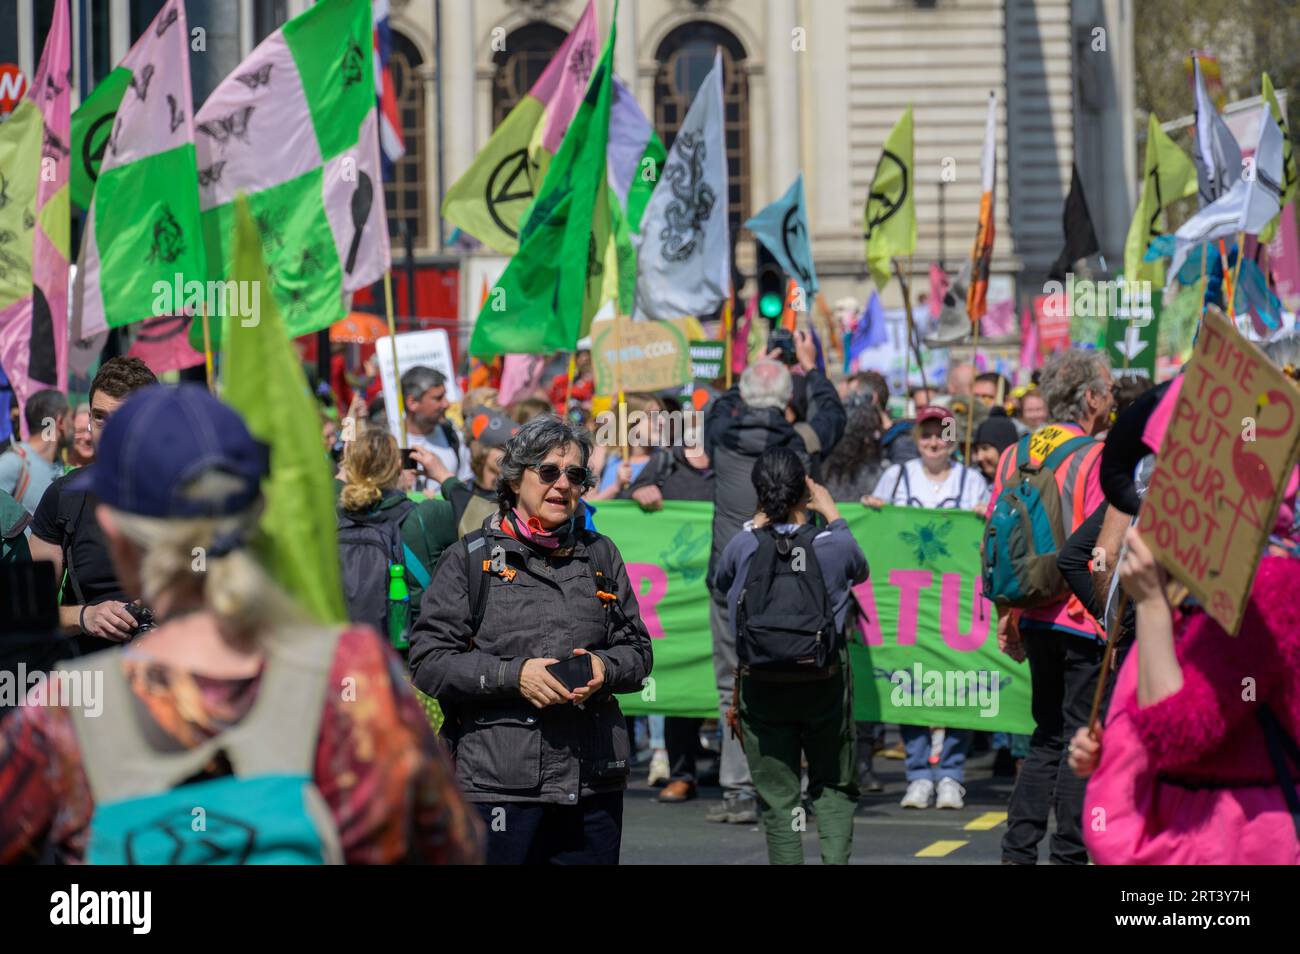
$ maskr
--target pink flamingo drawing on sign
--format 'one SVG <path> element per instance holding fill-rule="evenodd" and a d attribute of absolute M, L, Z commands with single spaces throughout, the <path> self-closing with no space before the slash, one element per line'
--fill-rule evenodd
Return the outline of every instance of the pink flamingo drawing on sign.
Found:
<path fill-rule="evenodd" d="M 1259 529 L 1264 518 L 1259 509 L 1273 498 L 1277 490 L 1266 463 L 1260 455 L 1248 449 L 1246 440 L 1235 441 L 1232 448 L 1232 461 L 1234 474 L 1242 490 L 1242 496 L 1234 508 L 1234 517 L 1224 550 L 1224 561 L 1211 576 L 1218 576 L 1224 566 L 1236 528 L 1242 517 L 1242 510 L 1250 503 L 1252 525 Z M 1257 402 L 1255 417 L 1258 421 L 1265 407 L 1285 407 L 1287 420 L 1283 425 L 1268 428 L 1257 425 L 1255 432 L 1257 437 L 1279 437 L 1289 432 L 1295 420 L 1295 411 L 1290 397 L 1281 389 L 1269 389 Z"/>

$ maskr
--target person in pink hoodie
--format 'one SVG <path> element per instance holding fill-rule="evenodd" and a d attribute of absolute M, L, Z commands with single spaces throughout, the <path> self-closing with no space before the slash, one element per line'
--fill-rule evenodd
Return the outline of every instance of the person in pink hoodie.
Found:
<path fill-rule="evenodd" d="M 1164 572 L 1135 528 L 1126 533 L 1128 551 L 1118 572 L 1136 608 L 1137 648 L 1122 666 L 1104 731 L 1080 728 L 1069 745 L 1070 767 L 1081 777 L 1092 777 L 1085 802 L 1085 825 L 1085 842 L 1097 863 L 1295 863 L 1300 860 L 1300 817 L 1293 818 L 1297 802 L 1281 789 L 1300 777 L 1300 766 L 1293 760 L 1283 774 L 1269 750 L 1271 733 L 1281 749 L 1300 736 L 1300 588 L 1300 560 L 1270 551 L 1261 560 L 1238 635 L 1234 638 L 1198 607 L 1182 615 L 1167 602 Z M 1106 739 L 1122 734 L 1117 751 L 1108 765 Z M 1263 727 L 1258 710 L 1267 707 L 1270 730 Z"/>

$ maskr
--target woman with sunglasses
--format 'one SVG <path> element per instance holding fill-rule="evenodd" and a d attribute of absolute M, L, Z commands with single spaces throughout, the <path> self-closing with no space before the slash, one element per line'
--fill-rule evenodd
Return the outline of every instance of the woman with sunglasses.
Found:
<path fill-rule="evenodd" d="M 416 686 L 439 700 L 447 717 L 443 730 L 455 754 L 460 785 L 487 823 L 489 864 L 618 863 L 624 798 L 630 755 L 627 725 L 613 693 L 639 691 L 652 666 L 651 645 L 622 558 L 610 540 L 586 528 L 582 495 L 591 485 L 591 436 L 551 415 L 527 422 L 504 446 L 498 483 L 499 513 L 444 554 L 425 596 L 411 640 L 409 661 Z"/>

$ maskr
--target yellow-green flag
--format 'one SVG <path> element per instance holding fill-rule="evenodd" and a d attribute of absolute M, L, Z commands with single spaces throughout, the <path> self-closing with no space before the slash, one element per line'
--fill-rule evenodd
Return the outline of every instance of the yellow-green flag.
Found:
<path fill-rule="evenodd" d="M 1128 282 L 1149 281 L 1156 287 L 1164 287 L 1164 265 L 1161 261 L 1146 263 L 1143 259 L 1150 242 L 1164 232 L 1165 224 L 1163 209 L 1178 199 L 1197 194 L 1197 175 L 1193 163 L 1161 128 L 1157 116 L 1150 113 L 1143 182 L 1139 200 L 1127 234 L 1124 256 L 1124 273 Z"/>
<path fill-rule="evenodd" d="M 1277 100 L 1269 75 L 1265 72 L 1262 76 L 1262 95 L 1282 133 L 1284 179 L 1280 203 L 1282 211 L 1259 233 L 1258 240 L 1262 243 L 1271 242 L 1276 235 L 1280 218 L 1295 195 L 1300 177 L 1286 120 Z"/>
<path fill-rule="evenodd" d="M 887 138 L 871 184 L 864 214 L 864 237 L 866 241 L 866 258 L 873 282 L 882 291 L 889 279 L 891 259 L 895 256 L 911 255 L 916 249 L 917 231 L 914 194 L 913 129 L 913 112 L 910 104 Z"/>
<path fill-rule="evenodd" d="M 230 278 L 237 288 L 249 288 L 258 307 L 251 316 L 226 315 L 222 356 L 222 398 L 242 415 L 251 433 L 270 447 L 271 474 L 262 487 L 267 502 L 257 545 L 258 555 L 276 581 L 322 622 L 343 621 L 347 616 L 342 596 L 332 467 L 321 447 L 316 402 L 278 310 L 263 258 L 261 235 L 254 224 L 246 197 L 241 192 L 235 200 L 232 269 Z"/>

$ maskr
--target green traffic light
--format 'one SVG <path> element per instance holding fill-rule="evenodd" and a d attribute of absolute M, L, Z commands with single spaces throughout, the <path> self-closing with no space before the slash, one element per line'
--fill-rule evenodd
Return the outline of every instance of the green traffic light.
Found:
<path fill-rule="evenodd" d="M 761 315 L 770 319 L 779 317 L 782 313 L 783 309 L 783 301 L 780 295 L 773 293 L 765 293 L 760 296 L 759 308 Z"/>

